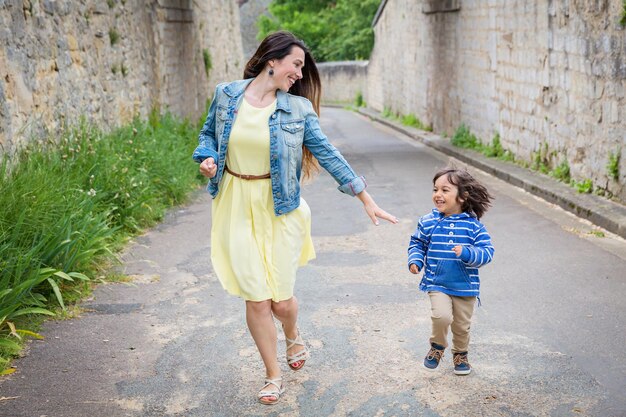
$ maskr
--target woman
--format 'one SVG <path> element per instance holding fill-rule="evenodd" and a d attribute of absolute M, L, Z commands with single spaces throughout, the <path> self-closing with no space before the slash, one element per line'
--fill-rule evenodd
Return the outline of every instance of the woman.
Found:
<path fill-rule="evenodd" d="M 300 370 L 310 355 L 297 329 L 298 302 L 293 292 L 297 268 L 315 257 L 310 234 L 310 209 L 300 196 L 300 178 L 310 176 L 320 163 L 340 185 L 338 190 L 361 199 L 367 214 L 377 226 L 379 217 L 396 224 L 398 219 L 379 208 L 367 192 L 364 178 L 357 175 L 321 131 L 318 120 L 321 85 L 315 62 L 303 42 L 288 32 L 277 32 L 265 38 L 245 67 L 243 80 L 218 85 L 205 123 L 199 135 L 199 144 L 192 157 L 200 164 L 200 172 L 210 179 L 208 190 L 214 199 L 212 205 L 211 258 L 214 269 L 227 292 L 245 299 L 247 324 L 266 368 L 265 383 L 258 394 L 258 400 L 264 404 L 276 404 L 284 390 L 280 368 L 276 358 L 277 338 L 274 316 L 281 322 L 287 343 L 287 361 L 291 369 Z"/>

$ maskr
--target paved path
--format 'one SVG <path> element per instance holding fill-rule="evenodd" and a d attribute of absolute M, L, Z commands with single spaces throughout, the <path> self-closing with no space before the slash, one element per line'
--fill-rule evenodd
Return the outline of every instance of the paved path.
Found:
<path fill-rule="evenodd" d="M 280 340 L 279 351 L 288 389 L 279 405 L 269 407 L 257 404 L 254 395 L 262 382 L 263 368 L 244 323 L 243 302 L 224 294 L 209 264 L 210 199 L 202 193 L 192 205 L 173 211 L 162 225 L 135 240 L 124 257 L 123 270 L 135 278 L 132 284 L 102 284 L 84 306 L 87 311 L 77 319 L 45 324 L 45 340 L 31 342 L 26 357 L 15 362 L 19 371 L 0 381 L 0 415 L 9 417 L 238 416 L 626 416 L 626 302 L 626 243 L 620 238 L 594 236 L 591 225 L 506 183 L 474 171 L 496 195 L 495 207 L 483 218 L 496 244 L 495 262 L 482 269 L 482 307 L 475 312 L 470 358 L 475 370 L 469 377 L 454 376 L 449 352 L 438 372 L 430 373 L 420 368 L 429 335 L 429 304 L 426 296 L 417 290 L 417 278 L 406 271 L 405 248 L 418 216 L 430 210 L 431 179 L 435 169 L 446 164 L 447 157 L 354 114 L 338 109 L 323 109 L 323 127 L 357 171 L 369 177 L 370 190 L 380 205 L 402 219 L 398 225 L 371 226 L 357 201 L 335 191 L 336 184 L 324 173 L 303 192 L 313 212 L 313 230 L 318 258 L 300 271 L 296 291 L 301 303 L 301 329 L 314 355 L 301 372 L 290 372 L 283 360 L 284 340 Z"/>

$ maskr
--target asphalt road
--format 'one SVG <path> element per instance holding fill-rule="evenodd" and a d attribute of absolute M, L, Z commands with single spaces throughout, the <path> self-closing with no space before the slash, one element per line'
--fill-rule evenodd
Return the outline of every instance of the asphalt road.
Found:
<path fill-rule="evenodd" d="M 406 271 L 406 247 L 418 217 L 431 209 L 431 180 L 435 170 L 449 162 L 447 157 L 345 110 L 323 109 L 323 129 L 359 173 L 367 177 L 370 191 L 380 205 L 400 218 L 400 224 L 372 226 L 357 200 L 337 192 L 335 183 L 325 172 L 304 188 L 304 196 L 312 210 L 317 259 L 300 270 L 296 290 L 301 306 L 300 327 L 313 355 L 301 372 L 290 372 L 284 360 L 284 338 L 280 335 L 279 352 L 287 389 L 280 403 L 271 407 L 258 404 L 255 396 L 264 376 L 262 364 L 245 325 L 243 301 L 224 294 L 209 262 L 210 198 L 201 192 L 194 203 L 171 212 L 164 223 L 137 239 L 127 248 L 121 269 L 135 279 L 132 283 L 101 285 L 83 306 L 85 311 L 78 319 L 48 322 L 43 329 L 45 340 L 31 342 L 25 357 L 15 362 L 17 372 L 0 380 L 0 415 L 13 417 L 240 416 L 626 416 L 626 241 L 608 234 L 600 238 L 595 227 L 506 183 L 469 168 L 496 195 L 495 205 L 483 218 L 496 248 L 494 262 L 481 269 L 481 307 L 475 311 L 469 357 L 475 371 L 463 378 L 452 373 L 451 355 L 448 351 L 438 372 L 430 373 L 421 368 L 430 332 L 428 297 L 417 289 L 419 278 Z"/>

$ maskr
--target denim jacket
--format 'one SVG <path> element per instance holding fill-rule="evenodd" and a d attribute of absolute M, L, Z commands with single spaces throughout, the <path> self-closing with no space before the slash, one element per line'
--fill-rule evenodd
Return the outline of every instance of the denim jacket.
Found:
<path fill-rule="evenodd" d="M 339 152 L 328 140 L 320 128 L 319 121 L 310 101 L 305 98 L 292 95 L 277 89 L 276 111 L 268 119 L 270 135 L 270 172 L 275 216 L 288 213 L 298 207 L 300 202 L 300 184 L 302 164 L 302 144 L 306 146 L 320 163 L 340 185 L 338 189 L 342 192 L 354 196 L 366 188 L 365 178 L 357 175 Z M 218 85 L 205 122 L 200 132 L 198 145 L 193 154 L 193 160 L 200 162 L 209 157 L 213 157 L 218 166 L 216 175 L 210 179 L 207 189 L 214 199 L 218 194 L 220 182 L 223 176 L 230 134 L 246 87 L 253 79 L 248 79 Z"/>

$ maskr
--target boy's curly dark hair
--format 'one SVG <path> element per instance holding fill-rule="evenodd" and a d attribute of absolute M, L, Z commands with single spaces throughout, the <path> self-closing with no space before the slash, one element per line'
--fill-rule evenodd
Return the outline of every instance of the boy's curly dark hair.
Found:
<path fill-rule="evenodd" d="M 461 203 L 463 211 L 480 219 L 490 206 L 493 197 L 484 186 L 480 183 L 465 169 L 458 169 L 454 167 L 447 167 L 438 171 L 433 178 L 433 184 L 442 176 L 446 175 L 449 182 L 458 188 L 458 198 L 463 199 Z"/>

